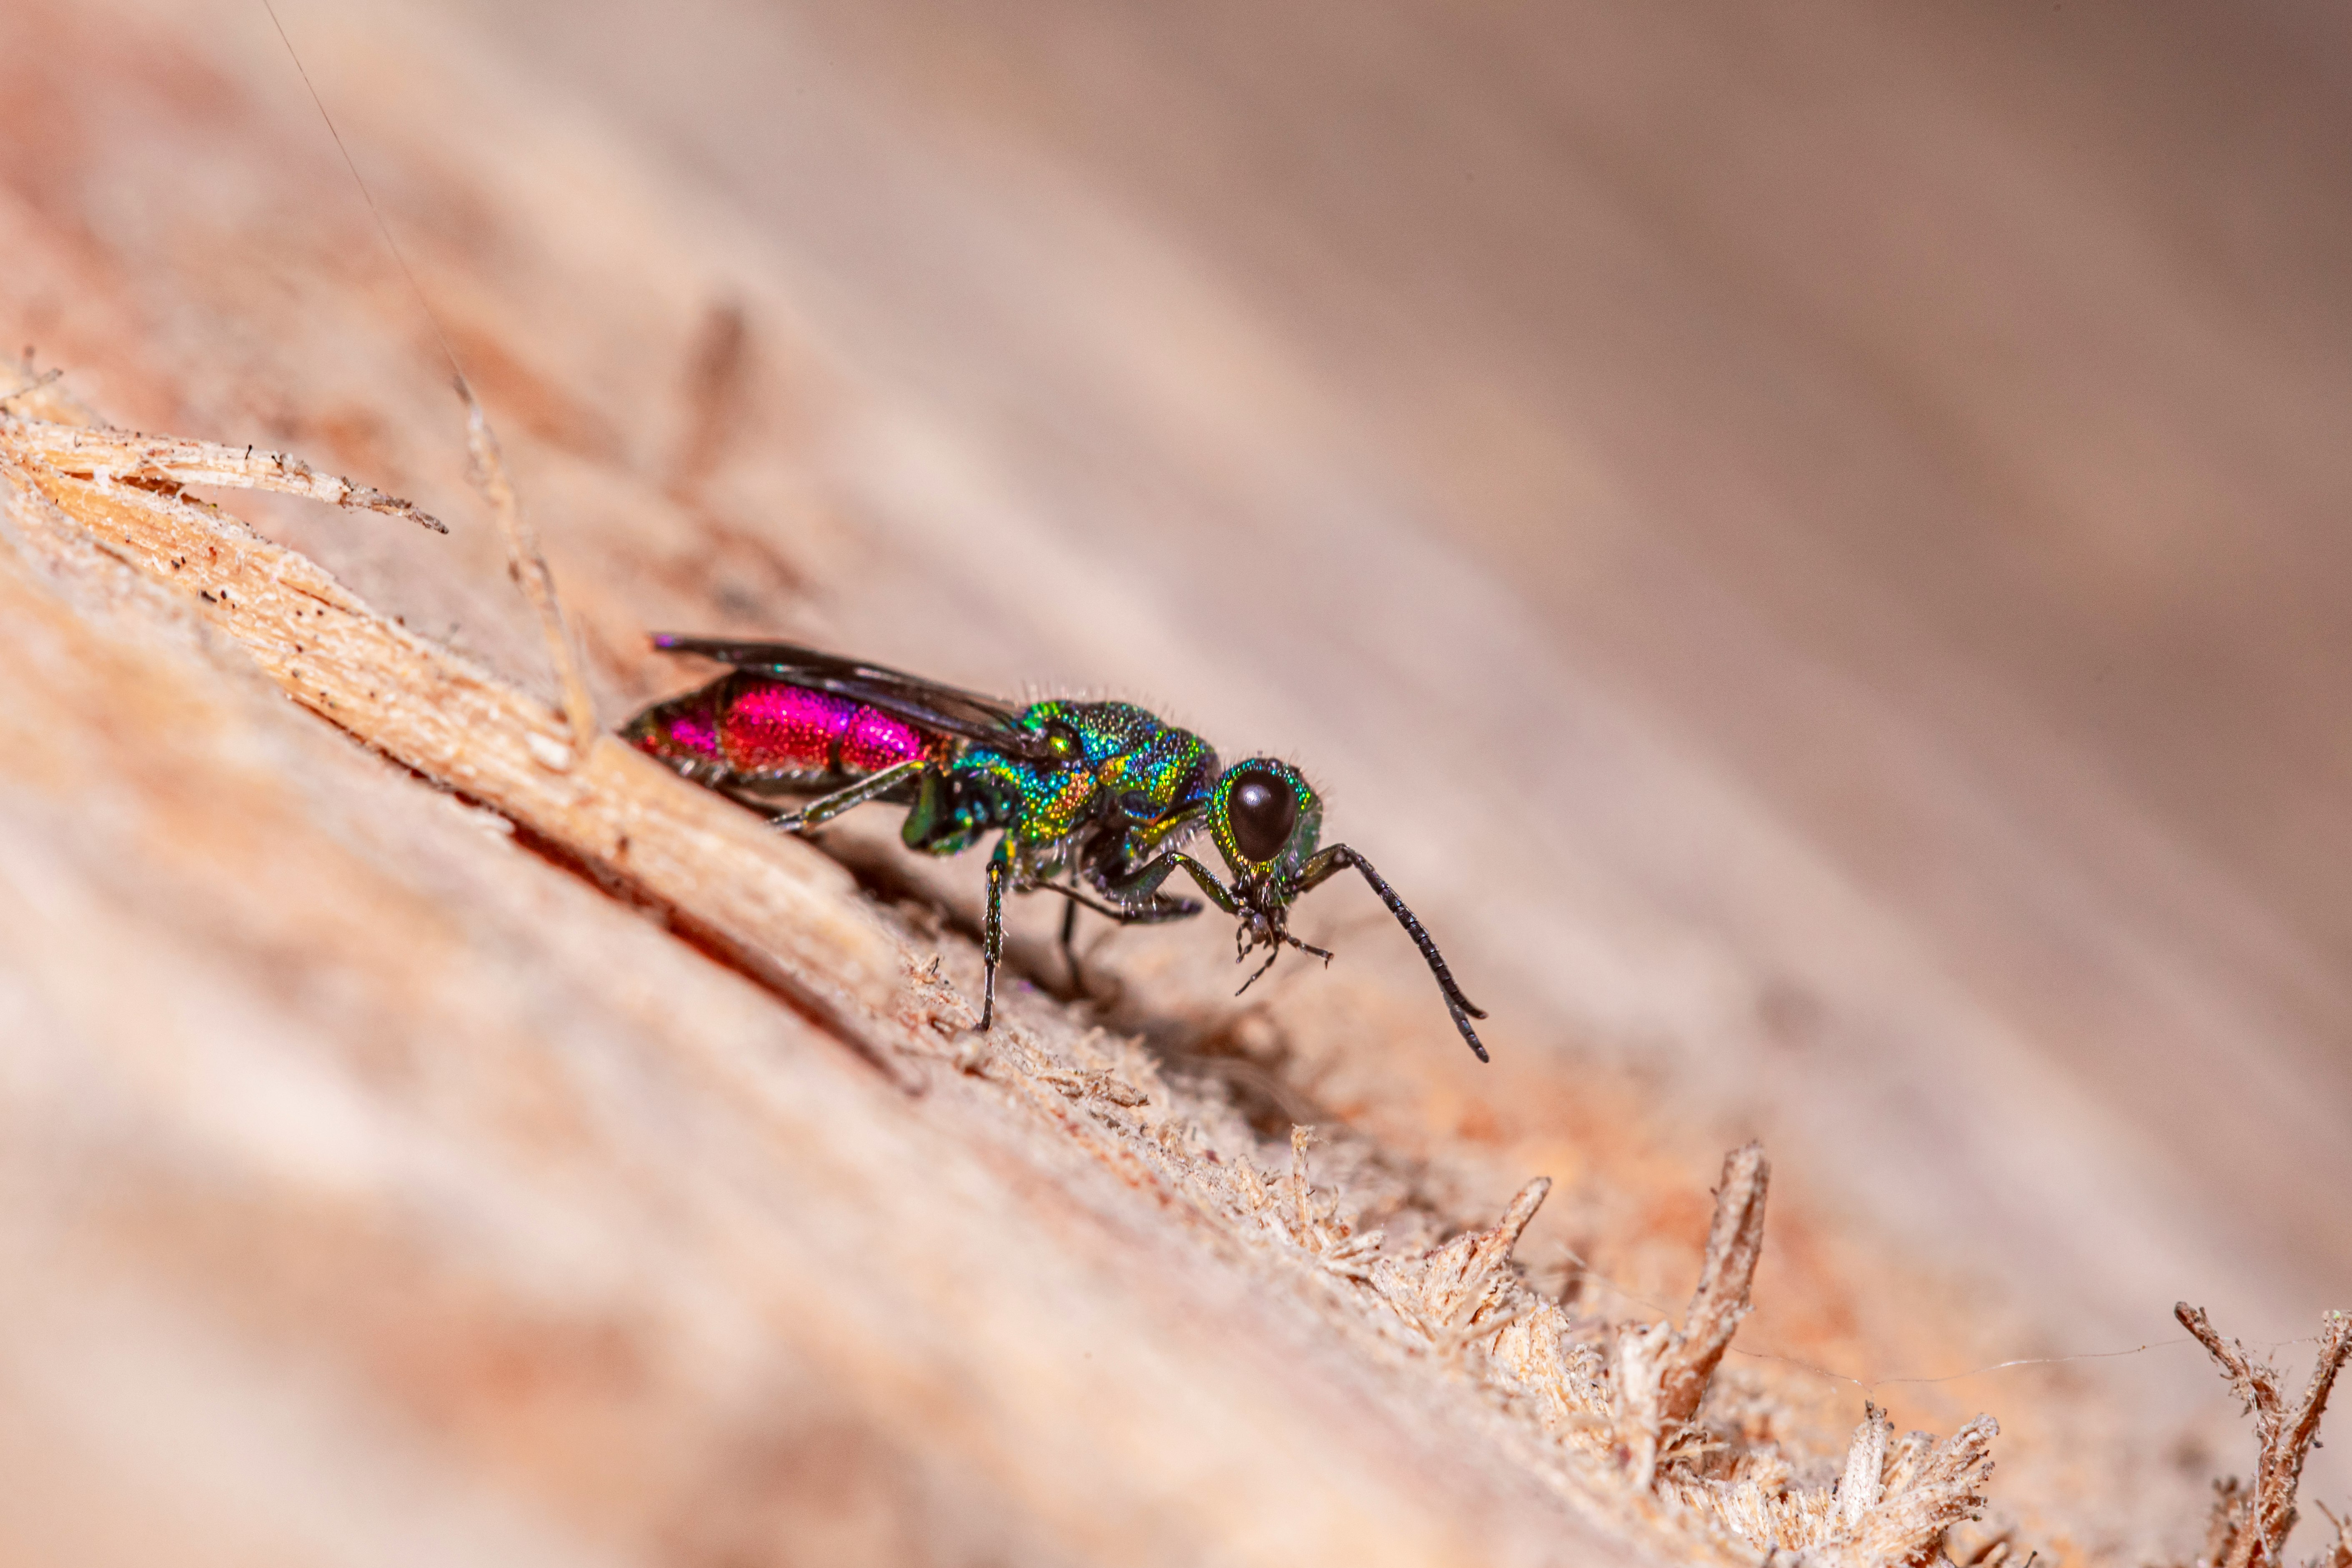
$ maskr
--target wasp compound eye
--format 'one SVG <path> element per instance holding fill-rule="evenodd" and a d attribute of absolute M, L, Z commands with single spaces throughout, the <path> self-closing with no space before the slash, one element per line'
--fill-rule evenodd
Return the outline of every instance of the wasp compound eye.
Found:
<path fill-rule="evenodd" d="M 1267 770 L 1252 767 L 1242 770 L 1233 781 L 1228 796 L 1227 808 L 1235 846 L 1252 862 L 1269 862 L 1283 849 L 1298 820 L 1299 809 L 1296 795 L 1284 780 Z"/>

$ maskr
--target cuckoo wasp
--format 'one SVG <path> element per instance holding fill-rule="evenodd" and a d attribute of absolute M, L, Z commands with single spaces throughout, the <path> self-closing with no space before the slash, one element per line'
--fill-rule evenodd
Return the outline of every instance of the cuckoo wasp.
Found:
<path fill-rule="evenodd" d="M 659 635 L 654 647 L 731 666 L 730 674 L 641 712 L 624 730 L 625 738 L 690 779 L 755 805 L 777 795 L 813 797 L 772 820 L 782 830 L 803 831 L 869 801 L 905 806 L 901 837 L 908 848 L 940 856 L 958 854 L 992 831 L 1000 835 L 987 862 L 982 1031 L 992 1026 L 1005 892 L 1053 891 L 1068 900 L 1060 938 L 1075 978 L 1075 916 L 1083 906 L 1123 923 L 1155 923 L 1197 915 L 1202 904 L 1162 890 L 1171 874 L 1181 869 L 1219 909 L 1237 919 L 1237 959 L 1264 947 L 1269 955 L 1242 985 L 1245 992 L 1286 945 L 1329 961 L 1331 954 L 1288 933 L 1286 912 L 1298 897 L 1342 869 L 1357 868 L 1417 943 L 1466 1043 L 1486 1060 L 1469 1019 L 1486 1016 L 1463 994 L 1425 929 L 1367 860 L 1345 844 L 1320 847 L 1321 800 L 1294 767 L 1263 757 L 1223 770 L 1204 740 L 1129 703 L 1052 700 L 1021 706 L 794 645 Z M 1203 826 L 1227 866 L 1229 882 L 1180 847 Z"/>

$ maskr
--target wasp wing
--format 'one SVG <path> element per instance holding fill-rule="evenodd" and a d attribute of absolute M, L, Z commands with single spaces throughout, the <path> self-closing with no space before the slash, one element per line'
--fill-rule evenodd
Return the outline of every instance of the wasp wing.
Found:
<path fill-rule="evenodd" d="M 1020 727 L 1020 710 L 1002 701 L 885 668 L 787 643 L 730 640 L 671 634 L 656 634 L 651 640 L 657 650 L 706 658 L 755 674 L 867 704 L 919 728 L 947 733 L 1032 761 L 1056 762 L 1045 738 Z"/>

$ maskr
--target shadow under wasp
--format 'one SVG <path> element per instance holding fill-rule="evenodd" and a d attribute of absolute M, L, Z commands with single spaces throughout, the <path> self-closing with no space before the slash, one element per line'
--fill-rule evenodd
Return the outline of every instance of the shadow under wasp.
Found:
<path fill-rule="evenodd" d="M 1293 766 L 1259 756 L 1223 769 L 1204 740 L 1128 702 L 1051 700 L 1018 706 L 883 668 L 792 645 L 656 635 L 656 648 L 730 665 L 730 674 L 640 712 L 622 731 L 630 742 L 694 781 L 740 797 L 812 796 L 804 805 L 772 818 L 780 829 L 802 831 L 871 801 L 905 806 L 901 839 L 911 849 L 940 856 L 958 854 L 992 831 L 1000 835 L 986 864 L 982 1031 L 992 1025 L 994 978 L 1002 957 L 1003 895 L 1045 890 L 1067 900 L 1060 944 L 1076 980 L 1075 921 L 1082 906 L 1122 923 L 1157 923 L 1195 916 L 1203 905 L 1164 889 L 1179 870 L 1218 909 L 1235 918 L 1237 963 L 1262 947 L 1268 955 L 1240 988 L 1245 992 L 1288 946 L 1328 961 L 1333 956 L 1288 932 L 1287 911 L 1297 899 L 1343 869 L 1357 869 L 1416 943 L 1464 1039 L 1481 1061 L 1489 1059 L 1469 1020 L 1486 1016 L 1463 994 L 1425 928 L 1368 860 L 1345 843 L 1320 847 L 1321 798 Z M 1202 826 L 1224 863 L 1227 879 L 1181 847 Z"/>

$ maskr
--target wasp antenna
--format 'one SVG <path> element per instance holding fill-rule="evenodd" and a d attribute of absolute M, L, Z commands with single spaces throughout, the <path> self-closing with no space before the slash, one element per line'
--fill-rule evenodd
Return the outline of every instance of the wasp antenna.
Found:
<path fill-rule="evenodd" d="M 1467 1045 L 1483 1063 L 1491 1059 L 1468 1020 L 1486 1017 L 1485 1011 L 1470 1002 L 1453 977 L 1433 940 L 1405 903 L 1361 855 L 1342 843 L 1328 851 L 1335 864 L 1351 865 L 1358 869 L 1413 940 L 1438 983 L 1448 1010 Z"/>
<path fill-rule="evenodd" d="M 1482 1063 L 1491 1062 L 1489 1055 L 1465 1016 L 1463 1009 L 1455 1005 L 1454 998 L 1449 995 L 1446 999 L 1450 1014 L 1465 1041 Z"/>

